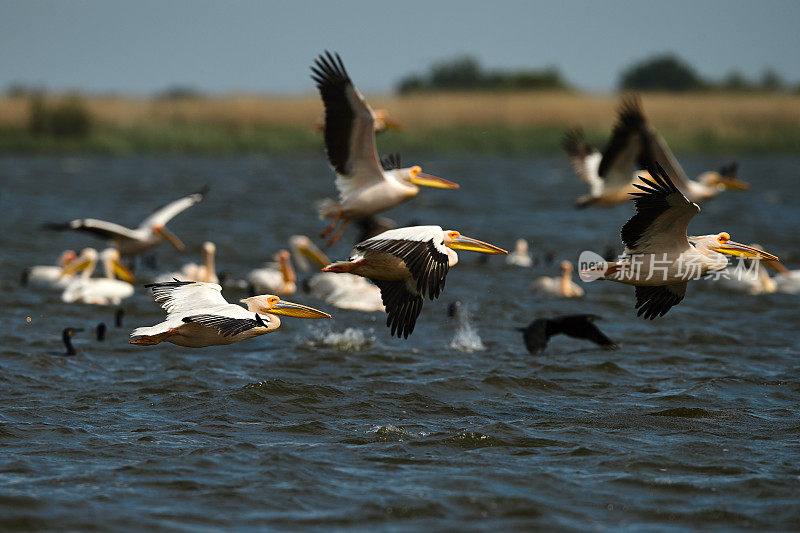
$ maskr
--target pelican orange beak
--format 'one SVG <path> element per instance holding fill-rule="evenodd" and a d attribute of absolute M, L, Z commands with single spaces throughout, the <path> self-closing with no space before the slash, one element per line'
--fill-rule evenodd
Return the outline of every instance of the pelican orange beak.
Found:
<path fill-rule="evenodd" d="M 278 300 L 278 302 L 274 303 L 267 312 L 272 314 L 289 316 L 291 317 L 315 319 L 328 318 L 334 318 L 329 314 L 310 307 L 282 300 Z"/>
<path fill-rule="evenodd" d="M 762 259 L 772 261 L 779 261 L 779 258 L 767 252 L 742 244 L 730 240 L 711 250 L 725 254 L 735 256 L 754 259 Z"/>
<path fill-rule="evenodd" d="M 487 243 L 461 235 L 457 235 L 459 236 L 452 238 L 450 242 L 445 243 L 445 245 L 452 249 L 472 251 L 486 254 L 497 255 L 508 255 L 507 251 L 491 244 Z"/>
<path fill-rule="evenodd" d="M 330 259 L 317 247 L 307 238 L 297 238 L 295 246 L 298 253 L 299 254 L 308 259 L 321 268 L 326 266 L 331 263 Z"/>
<path fill-rule="evenodd" d="M 82 259 L 78 257 L 65 265 L 60 272 L 59 277 L 71 276 L 88 268 L 94 263 L 91 259 Z"/>
<path fill-rule="evenodd" d="M 785 266 L 778 262 L 769 260 L 767 260 L 763 263 L 774 270 L 778 273 L 782 275 L 791 277 L 791 272 Z"/>
<path fill-rule="evenodd" d="M 737 190 L 748 190 L 750 187 L 749 183 L 738 179 L 729 177 L 722 176 L 718 179 L 718 183 L 726 189 Z"/>
<path fill-rule="evenodd" d="M 111 267 L 114 274 L 120 279 L 129 283 L 135 283 L 135 277 L 132 271 L 122 263 L 115 259 L 111 261 Z"/>
<path fill-rule="evenodd" d="M 173 233 L 164 226 L 160 225 L 153 228 L 154 233 L 158 234 L 165 239 L 177 249 L 180 251 L 184 251 L 185 247 L 184 243 Z"/>
<path fill-rule="evenodd" d="M 412 174 L 410 178 L 411 183 L 421 186 L 444 189 L 456 189 L 460 188 L 460 185 L 451 181 L 417 171 L 417 172 L 412 171 Z"/>

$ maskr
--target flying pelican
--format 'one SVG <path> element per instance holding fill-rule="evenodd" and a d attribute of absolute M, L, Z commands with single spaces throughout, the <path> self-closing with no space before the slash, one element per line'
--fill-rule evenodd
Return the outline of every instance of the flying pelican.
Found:
<path fill-rule="evenodd" d="M 466 250 L 489 254 L 507 254 L 508 252 L 493 245 L 464 236 L 453 230 L 444 231 L 440 226 L 415 226 L 390 230 L 357 244 L 348 260 L 334 263 L 324 268 L 324 272 L 349 273 L 368 278 L 379 287 L 387 313 L 387 326 L 391 328 L 391 334 L 406 338 L 412 332 L 421 310 L 424 297 L 437 299 L 444 286 L 448 268 L 458 263 L 458 256 L 453 250 Z"/>
<path fill-rule="evenodd" d="M 75 230 L 89 233 L 107 239 L 110 245 L 118 249 L 123 256 L 138 255 L 155 246 L 165 239 L 179 250 L 184 250 L 185 246 L 178 237 L 166 228 L 166 224 L 175 216 L 203 199 L 209 190 L 207 186 L 201 190 L 174 201 L 162 207 L 143 220 L 135 230 L 114 223 L 96 219 L 77 219 L 64 223 L 47 223 L 42 226 L 47 229 L 58 230 Z"/>
<path fill-rule="evenodd" d="M 650 179 L 642 177 L 643 185 L 635 185 L 641 192 L 633 193 L 637 213 L 622 227 L 621 236 L 626 249 L 617 262 L 605 263 L 581 272 L 585 279 L 604 279 L 636 286 L 637 315 L 649 320 L 664 315 L 684 298 L 688 281 L 725 269 L 728 263 L 727 255 L 778 261 L 776 256 L 730 240 L 730 236 L 727 232 L 687 238 L 687 225 L 700 210 L 697 204 L 691 202 L 680 192 L 660 165 L 649 171 Z"/>
<path fill-rule="evenodd" d="M 641 185 L 636 170 L 651 168 L 655 162 L 659 162 L 676 181 L 676 185 L 692 202 L 701 202 L 715 196 L 724 189 L 747 189 L 750 185 L 735 178 L 738 166 L 735 162 L 717 171 L 703 172 L 696 181 L 689 179 L 662 137 L 648 122 L 644 115 L 638 97 L 630 96 L 622 100 L 619 108 L 617 121 L 608 144 L 602 154 L 585 141 L 582 130 L 575 129 L 566 133 L 563 144 L 575 171 L 590 187 L 590 194 L 577 198 L 576 207 L 584 207 L 590 205 L 608 206 L 627 201 L 631 192 L 636 192 L 635 183 Z"/>
<path fill-rule="evenodd" d="M 62 293 L 62 301 L 69 303 L 78 301 L 84 303 L 100 305 L 118 305 L 122 299 L 130 297 L 135 293 L 132 283 L 135 279 L 132 273 L 120 261 L 120 254 L 115 248 L 106 248 L 100 255 L 104 268 L 105 278 L 92 278 L 91 275 L 94 271 L 98 256 L 97 251 L 92 248 L 85 248 L 77 259 L 65 267 L 64 274 L 71 275 L 82 270 L 84 275 L 72 279 Z M 117 275 L 122 279 L 116 279 Z"/>
<path fill-rule="evenodd" d="M 551 318 L 542 318 L 534 320 L 526 328 L 516 328 L 523 333 L 523 337 L 527 350 L 532 354 L 539 354 L 544 351 L 551 337 L 560 334 L 591 341 L 598 345 L 611 349 L 617 349 L 617 345 L 603 333 L 599 329 L 593 322 L 601 317 L 596 315 L 586 314 L 579 314 L 575 315 L 568 315 Z"/>
<path fill-rule="evenodd" d="M 585 293 L 583 289 L 571 279 L 573 268 L 572 263 L 568 261 L 562 261 L 561 266 L 562 275 L 558 277 L 541 277 L 537 279 L 532 283 L 531 288 L 536 293 L 568 298 L 573 297 L 583 297 Z"/>
<path fill-rule="evenodd" d="M 212 283 L 220 283 L 216 272 L 215 261 L 216 246 L 213 242 L 205 241 L 202 247 L 202 264 L 191 263 L 187 263 L 182 266 L 180 272 L 171 272 L 160 275 L 155 279 L 155 282 L 165 282 L 170 281 L 177 277 L 187 281 L 198 281 Z"/>
<path fill-rule="evenodd" d="M 339 192 L 339 203 L 329 199 L 323 201 L 320 206 L 320 217 L 334 219 L 320 236 L 325 237 L 332 234 L 341 220 L 341 228 L 331 237 L 328 246 L 337 241 L 343 233 L 345 225 L 351 220 L 372 215 L 391 208 L 416 196 L 420 186 L 450 189 L 459 188 L 457 184 L 441 178 L 422 173 L 420 166 L 402 167 L 399 156 L 391 156 L 380 162 L 376 149 L 374 129 L 375 115 L 361 94 L 357 91 L 348 75 L 339 54 L 326 53 L 318 57 L 312 67 L 312 77 L 320 92 L 325 108 L 325 130 L 324 134 L 327 157 L 336 174 L 336 186 Z"/>
<path fill-rule="evenodd" d="M 403 127 L 402 123 L 390 118 L 388 111 L 381 109 L 373 109 L 374 123 L 374 130 L 376 134 L 391 130 L 401 131 Z M 323 116 L 316 122 L 316 130 L 322 133 L 325 129 L 325 121 Z"/>
<path fill-rule="evenodd" d="M 41 285 L 58 288 L 63 288 L 69 283 L 70 277 L 63 275 L 64 267 L 76 258 L 77 254 L 72 250 L 65 250 L 60 255 L 57 261 L 57 265 L 38 265 L 26 268 L 23 272 L 21 279 L 21 283 L 24 287 L 30 284 L 37 285 Z"/>
<path fill-rule="evenodd" d="M 521 238 L 516 240 L 514 251 L 509 254 L 506 258 L 506 263 L 510 265 L 522 267 L 531 267 L 533 263 L 529 250 L 529 245 L 527 240 Z"/>
<path fill-rule="evenodd" d="M 284 301 L 273 295 L 261 295 L 239 300 L 247 305 L 247 309 L 235 304 L 228 303 L 221 294 L 222 287 L 217 284 L 198 282 L 173 281 L 146 285 L 151 291 L 151 297 L 167 311 L 166 320 L 154 326 L 136 328 L 131 334 L 130 344 L 141 345 L 154 345 L 164 341 L 187 347 L 201 347 L 230 344 L 271 332 L 279 328 L 281 323 L 279 315 L 307 318 L 333 318 L 328 314 L 306 306 Z"/>

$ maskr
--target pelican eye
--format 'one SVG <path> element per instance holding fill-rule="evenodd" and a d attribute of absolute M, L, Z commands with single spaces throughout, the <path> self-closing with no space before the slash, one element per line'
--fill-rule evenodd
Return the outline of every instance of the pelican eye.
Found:
<path fill-rule="evenodd" d="M 280 301 L 280 298 L 275 296 L 271 296 L 267 300 L 270 306 L 274 306 L 276 304 Z"/>
<path fill-rule="evenodd" d="M 410 169 L 410 172 L 412 176 L 416 176 L 420 174 L 422 170 L 421 167 L 417 166 L 415 166 Z"/>
<path fill-rule="evenodd" d="M 452 240 L 453 240 L 457 239 L 460 235 L 461 234 L 457 231 L 451 231 L 449 232 L 448 233 L 448 237 Z"/>
<path fill-rule="evenodd" d="M 723 244 L 727 243 L 730 239 L 730 235 L 728 233 L 724 232 L 719 235 L 717 239 L 719 243 Z"/>

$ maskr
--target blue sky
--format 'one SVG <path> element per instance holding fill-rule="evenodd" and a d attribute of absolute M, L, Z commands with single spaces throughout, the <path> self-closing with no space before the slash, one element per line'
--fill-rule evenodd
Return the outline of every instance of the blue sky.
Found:
<path fill-rule="evenodd" d="M 0 89 L 12 83 L 40 84 L 52 90 L 71 89 L 147 94 L 175 85 L 188 85 L 206 92 L 313 93 L 308 68 L 315 55 L 324 49 L 339 50 L 356 84 L 365 92 L 388 92 L 403 75 L 426 70 L 432 62 L 464 54 L 474 55 L 488 68 L 557 66 L 568 81 L 586 91 L 612 91 L 622 70 L 636 60 L 661 52 L 675 52 L 708 77 L 721 77 L 735 68 L 749 76 L 758 76 L 769 66 L 793 84 L 800 82 L 800 39 L 796 25 L 800 19 L 800 2 L 779 0 L 755 2 L 716 0 L 624 1 L 620 0 L 543 2 L 516 0 L 501 1 L 441 0 L 286 2 L 233 1 L 84 1 L 0 0 Z"/>

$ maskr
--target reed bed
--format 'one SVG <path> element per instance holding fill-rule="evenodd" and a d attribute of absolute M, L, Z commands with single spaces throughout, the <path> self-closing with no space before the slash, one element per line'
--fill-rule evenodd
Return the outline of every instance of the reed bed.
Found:
<path fill-rule="evenodd" d="M 238 95 L 171 100 L 164 99 L 87 97 L 83 101 L 94 122 L 93 134 L 83 139 L 58 139 L 34 137 L 26 132 L 29 102 L 24 98 L 0 98 L 0 151 L 189 152 L 302 152 L 320 149 L 320 135 L 314 128 L 324 112 L 316 94 L 293 97 Z M 403 131 L 389 133 L 381 137 L 381 149 L 453 152 L 467 151 L 520 153 L 557 151 L 564 130 L 576 126 L 584 127 L 590 140 L 602 145 L 615 120 L 618 96 L 570 93 L 522 92 L 514 93 L 439 93 L 404 96 L 369 96 L 374 108 L 383 108 L 406 126 Z M 676 150 L 686 152 L 749 152 L 800 153 L 800 94 L 726 94 L 647 94 L 642 97 L 645 113 Z"/>

